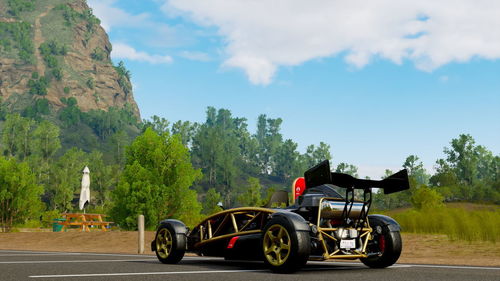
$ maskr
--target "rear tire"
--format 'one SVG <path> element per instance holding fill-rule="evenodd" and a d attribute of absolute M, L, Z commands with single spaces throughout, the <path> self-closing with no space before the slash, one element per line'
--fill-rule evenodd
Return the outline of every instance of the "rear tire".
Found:
<path fill-rule="evenodd" d="M 292 223 L 288 221 L 285 217 L 278 216 L 271 219 L 266 225 L 263 230 L 261 241 L 263 253 L 263 259 L 266 265 L 275 273 L 291 273 L 296 271 L 306 264 L 310 254 L 310 234 L 305 231 L 297 231 Z"/>
<path fill-rule="evenodd" d="M 168 222 L 161 225 L 158 229 L 156 233 L 155 240 L 155 252 L 157 257 L 162 263 L 167 264 L 174 264 L 179 262 L 183 257 L 185 253 L 187 243 L 185 233 L 177 233 L 174 227 Z"/>
<path fill-rule="evenodd" d="M 372 233 L 373 237 L 372 241 L 368 245 L 369 252 L 375 253 L 379 252 L 381 254 L 365 258 L 360 258 L 361 262 L 369 267 L 374 268 L 384 268 L 392 265 L 396 263 L 400 256 L 402 249 L 402 241 L 401 236 L 399 231 L 391 231 L 387 225 L 380 225 L 376 224 L 371 226 L 375 228 L 380 227 L 382 230 L 380 234 L 375 231 Z"/>

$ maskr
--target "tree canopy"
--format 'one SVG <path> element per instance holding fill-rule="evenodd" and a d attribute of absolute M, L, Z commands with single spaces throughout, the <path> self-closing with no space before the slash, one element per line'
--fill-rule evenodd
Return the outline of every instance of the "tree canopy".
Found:
<path fill-rule="evenodd" d="M 148 127 L 141 136 L 137 137 L 127 150 L 127 158 L 125 168 L 117 188 L 113 191 L 112 196 L 114 202 L 111 211 L 118 224 L 125 229 L 135 229 L 137 216 L 144 213 L 146 225 L 151 228 L 155 226 L 162 218 L 178 218 L 189 224 L 196 221 L 201 210 L 201 204 L 197 201 L 196 192 L 189 188 L 201 175 L 200 171 L 193 168 L 189 156 L 188 150 L 182 143 L 179 136 L 172 136 L 167 133 L 160 135 Z"/>

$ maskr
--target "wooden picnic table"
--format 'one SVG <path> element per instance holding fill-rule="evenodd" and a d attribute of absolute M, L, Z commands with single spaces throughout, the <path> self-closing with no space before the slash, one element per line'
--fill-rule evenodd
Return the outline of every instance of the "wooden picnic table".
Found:
<path fill-rule="evenodd" d="M 103 220 L 103 217 L 105 217 L 108 215 L 100 214 L 95 214 L 73 213 L 63 213 L 62 215 L 65 221 L 60 221 L 59 224 L 63 225 L 63 230 L 71 226 L 79 226 L 81 231 L 85 231 L 89 232 L 90 230 L 89 226 L 95 225 L 99 227 L 103 231 L 107 231 L 107 227 L 113 222 Z"/>

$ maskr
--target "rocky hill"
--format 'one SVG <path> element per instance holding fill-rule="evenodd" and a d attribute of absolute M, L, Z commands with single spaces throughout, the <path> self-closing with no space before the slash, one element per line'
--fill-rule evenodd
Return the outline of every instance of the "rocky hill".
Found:
<path fill-rule="evenodd" d="M 48 105 L 51 112 L 57 112 L 61 109 L 73 105 L 75 100 L 80 110 L 86 112 L 93 110 L 107 110 L 112 107 L 129 111 L 140 120 L 140 113 L 133 96 L 129 73 L 122 64 L 114 66 L 110 59 L 111 45 L 107 35 L 85 0 L 0 0 L 0 96 L 4 105 L 12 111 L 22 112 L 28 108 L 35 110 Z"/>

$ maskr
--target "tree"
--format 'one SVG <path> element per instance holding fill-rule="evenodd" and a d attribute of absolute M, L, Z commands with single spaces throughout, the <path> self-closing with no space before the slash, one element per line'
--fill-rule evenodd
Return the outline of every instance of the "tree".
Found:
<path fill-rule="evenodd" d="M 37 121 L 41 121 L 43 115 L 47 115 L 50 113 L 50 109 L 48 100 L 44 98 L 40 98 L 35 101 L 34 104 L 29 106 L 25 108 L 22 114 L 25 118 L 26 117 L 37 120 Z"/>
<path fill-rule="evenodd" d="M 373 201 L 376 208 L 385 209 L 390 209 L 409 206 L 410 202 L 411 192 L 407 190 L 401 192 L 397 192 L 392 194 L 383 194 L 383 192 L 380 188 L 374 195 Z M 386 169 L 382 178 L 382 180 L 394 174 L 393 170 Z"/>
<path fill-rule="evenodd" d="M 413 178 L 416 182 L 416 183 L 420 185 L 428 183 L 430 176 L 427 174 L 422 162 L 420 160 L 419 162 L 419 157 L 415 155 L 409 155 L 405 160 L 404 165 L 403 163 L 403 168 L 407 169 L 408 171 L 409 176 Z"/>
<path fill-rule="evenodd" d="M 210 215 L 218 212 L 222 210 L 218 205 L 219 202 L 222 202 L 222 198 L 221 194 L 217 192 L 214 188 L 210 188 L 207 192 L 205 196 L 205 200 L 203 202 L 203 208 L 202 213 L 206 215 Z"/>
<path fill-rule="evenodd" d="M 113 134 L 111 138 L 111 142 L 114 147 L 114 156 L 116 163 L 120 164 L 124 164 L 125 158 L 125 148 L 130 142 L 129 137 L 125 131 L 121 130 Z"/>
<path fill-rule="evenodd" d="M 40 197 L 43 192 L 42 186 L 36 184 L 35 176 L 32 173 L 26 163 L 17 163 L 15 159 L 6 159 L 0 155 L 0 226 L 3 232 L 9 232 L 14 223 L 22 223 L 28 219 L 38 218 L 42 208 L 42 204 Z"/>
<path fill-rule="evenodd" d="M 103 153 L 98 151 L 93 151 L 87 155 L 85 163 L 89 167 L 90 171 L 91 181 L 91 190 L 94 196 L 95 200 L 90 204 L 103 207 L 108 205 L 111 199 L 110 195 L 110 191 L 115 187 L 117 183 L 121 173 L 120 169 L 118 165 L 108 165 L 104 162 L 103 157 Z"/>
<path fill-rule="evenodd" d="M 67 107 L 61 109 L 58 114 L 58 118 L 62 121 L 65 126 L 68 127 L 79 124 L 81 120 L 82 116 L 82 113 L 77 104 L 77 100 L 73 97 L 71 97 L 67 99 L 64 97 L 62 99 L 61 97 L 61 102 L 68 106 L 65 106 Z"/>
<path fill-rule="evenodd" d="M 352 176 L 357 178 L 358 176 L 357 171 L 358 173 L 358 169 L 355 165 L 349 164 L 343 162 L 338 164 L 335 170 L 335 172 L 340 173 L 348 174 Z"/>
<path fill-rule="evenodd" d="M 436 162 L 435 168 L 436 172 L 430 179 L 430 183 L 434 186 L 450 186 L 457 185 L 459 181 L 456 174 L 455 173 L 448 163 L 443 159 L 438 159 Z"/>
<path fill-rule="evenodd" d="M 26 158 L 31 152 L 30 144 L 33 127 L 35 123 L 32 119 L 21 117 L 18 113 L 7 115 L 7 119 L 6 119 L 2 133 L 2 140 L 5 147 L 5 154 L 9 156 L 17 156 L 21 159 Z"/>
<path fill-rule="evenodd" d="M 214 128 L 215 124 L 216 112 L 214 107 L 208 107 L 206 113 L 207 116 L 206 121 L 199 129 L 193 140 L 192 155 L 193 153 L 193 163 L 202 169 L 205 179 L 209 186 L 214 187 L 217 179 L 217 160 L 222 151 L 221 146 L 222 141 L 219 135 L 217 135 Z"/>
<path fill-rule="evenodd" d="M 239 203 L 243 206 L 251 206 L 260 207 L 262 204 L 262 194 L 261 196 L 262 187 L 258 178 L 250 177 L 249 177 L 247 182 L 246 191 L 239 196 L 238 199 Z"/>
<path fill-rule="evenodd" d="M 309 145 L 306 150 L 306 154 L 304 156 L 305 167 L 308 168 L 312 167 L 325 160 L 331 160 L 332 156 L 330 152 L 330 145 L 327 144 L 321 141 L 318 147 L 316 147 L 313 145 Z"/>
<path fill-rule="evenodd" d="M 33 146 L 33 152 L 38 154 L 47 162 L 57 151 L 61 146 L 59 138 L 60 130 L 57 126 L 50 122 L 45 120 L 40 123 L 33 133 L 34 137 Z"/>
<path fill-rule="evenodd" d="M 33 128 L 35 124 L 35 121 L 31 119 L 27 118 L 22 118 L 21 116 L 20 120 L 19 129 L 19 139 L 17 143 L 19 147 L 19 157 L 20 159 L 24 159 L 30 155 L 31 151 L 30 142 L 32 139 Z"/>
<path fill-rule="evenodd" d="M 161 219 L 170 218 L 181 219 L 189 225 L 194 224 L 199 217 L 201 206 L 196 197 L 196 191 L 189 189 L 193 182 L 201 177 L 201 172 L 192 167 L 188 150 L 182 143 L 178 136 L 171 136 L 167 133 L 159 135 L 149 127 L 143 134 L 137 137 L 127 150 L 126 165 L 121 179 L 116 188 L 111 194 L 114 202 L 111 211 L 113 219 L 124 229 L 132 229 L 136 228 L 137 215 L 144 214 L 146 226 L 152 229 Z"/>
<path fill-rule="evenodd" d="M 187 121 L 181 122 L 183 121 L 179 120 L 172 125 L 172 134 L 176 134 L 180 135 L 182 142 L 185 146 L 189 146 L 191 143 L 192 138 L 193 138 L 197 128 L 198 124 Z"/>
<path fill-rule="evenodd" d="M 225 200 L 226 205 L 230 205 L 234 197 L 233 190 L 233 184 L 240 173 L 239 164 L 242 160 L 237 137 L 241 120 L 232 117 L 230 111 L 225 109 L 216 110 L 214 107 L 207 107 L 207 118 L 205 123 L 201 125 L 192 142 L 193 163 L 198 167 L 202 168 L 205 177 L 203 181 L 208 188 L 214 188 L 221 193 Z"/>
<path fill-rule="evenodd" d="M 289 139 L 287 139 L 276 151 L 275 161 L 276 165 L 275 170 L 275 174 L 281 178 L 283 183 L 290 183 L 292 177 L 296 177 L 301 173 L 300 168 L 298 161 L 300 154 L 296 150 L 298 144 Z"/>
<path fill-rule="evenodd" d="M 51 166 L 51 178 L 50 183 L 47 183 L 46 188 L 50 199 L 51 209 L 63 212 L 71 211 L 74 207 L 70 204 L 74 197 L 73 193 L 79 193 L 80 183 L 82 176 L 82 171 L 86 164 L 86 153 L 79 149 L 75 148 L 71 148 L 52 165 Z"/>
<path fill-rule="evenodd" d="M 152 128 L 157 134 L 161 135 L 165 133 L 169 133 L 170 131 L 169 129 L 170 123 L 168 120 L 162 117 L 156 116 L 158 115 L 154 115 L 150 118 L 153 120 L 144 120 L 143 125 L 143 131 L 144 131 L 148 128 Z"/>
<path fill-rule="evenodd" d="M 439 191 L 446 196 L 446 200 L 489 201 L 495 201 L 500 194 L 499 168 L 500 166 L 499 156 L 493 156 L 492 152 L 488 150 L 483 146 L 475 144 L 475 140 L 469 135 L 462 134 L 457 138 L 450 141 L 451 147 L 445 147 L 444 152 L 447 157 L 436 161 L 436 173 L 431 177 L 430 182 L 432 185 L 439 186 Z"/>
<path fill-rule="evenodd" d="M 50 165 L 56 152 L 58 151 L 61 146 L 59 135 L 61 129 L 48 121 L 42 121 L 34 131 L 33 134 L 33 138 L 31 144 L 32 155 L 29 160 L 31 168 L 36 172 L 38 183 L 42 184 L 49 187 L 51 183 L 50 172 Z"/>
<path fill-rule="evenodd" d="M 255 136 L 259 145 L 259 160 L 262 173 L 267 174 L 271 174 L 275 170 L 276 166 L 273 158 L 277 150 L 280 146 L 282 142 L 282 136 L 280 132 L 280 127 L 282 123 L 282 119 L 280 118 L 272 119 L 263 114 L 258 116 L 257 128 L 257 132 Z"/>
<path fill-rule="evenodd" d="M 247 174 L 254 175 L 259 174 L 260 171 L 259 166 L 259 144 L 256 138 L 251 136 L 248 130 L 247 119 L 245 118 L 235 118 L 234 122 L 235 124 L 235 136 L 238 141 L 238 144 L 240 152 L 240 159 L 239 163 L 243 172 L 244 170 Z"/>
<path fill-rule="evenodd" d="M 478 171 L 477 169 L 479 160 L 478 155 L 478 149 L 479 147 L 475 145 L 475 141 L 471 135 L 462 134 L 456 139 L 452 139 L 451 144 L 451 148 L 445 147 L 444 152 L 447 156 L 446 160 L 455 171 L 459 179 L 467 184 L 473 184 L 477 178 Z"/>

